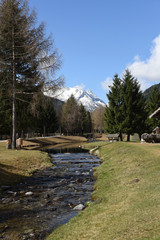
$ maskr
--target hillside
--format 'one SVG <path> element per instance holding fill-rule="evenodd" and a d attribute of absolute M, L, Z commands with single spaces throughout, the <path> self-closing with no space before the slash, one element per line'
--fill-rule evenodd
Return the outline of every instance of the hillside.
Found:
<path fill-rule="evenodd" d="M 160 83 L 158 84 L 156 84 L 150 87 L 143 92 L 143 95 L 145 98 L 147 100 L 154 86 L 157 86 L 159 90 L 160 93 Z"/>

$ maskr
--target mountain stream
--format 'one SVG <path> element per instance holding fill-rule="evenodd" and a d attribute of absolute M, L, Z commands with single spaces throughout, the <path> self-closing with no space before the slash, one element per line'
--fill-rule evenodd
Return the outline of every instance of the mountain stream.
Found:
<path fill-rule="evenodd" d="M 67 222 L 80 212 L 74 208 L 80 204 L 85 205 L 86 201 L 91 201 L 91 196 L 93 189 L 93 185 L 95 180 L 93 176 L 94 168 L 100 165 L 100 160 L 95 156 L 91 155 L 87 152 L 81 152 L 74 149 L 65 150 L 59 149 L 57 153 L 53 149 L 49 149 L 49 152 L 53 160 L 53 167 L 47 169 L 42 171 L 38 171 L 24 182 L 19 184 L 12 188 L 7 186 L 0 195 L 0 239 L 7 240 L 42 240 L 57 227 Z"/>

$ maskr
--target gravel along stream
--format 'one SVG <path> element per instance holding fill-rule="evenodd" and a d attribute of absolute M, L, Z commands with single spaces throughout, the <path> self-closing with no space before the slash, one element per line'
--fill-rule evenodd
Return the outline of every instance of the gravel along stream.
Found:
<path fill-rule="evenodd" d="M 93 186 L 95 180 L 93 176 L 94 168 L 100 165 L 100 160 L 95 156 L 91 155 L 87 152 L 71 153 L 51 153 L 50 149 L 50 154 L 53 160 L 53 167 L 42 171 L 37 171 L 33 176 L 29 178 L 23 183 L 17 185 L 13 188 L 9 187 L 4 187 L 3 191 L 0 196 L 0 239 L 7 240 L 20 240 L 18 239 L 27 240 L 40 240 L 45 239 L 46 235 L 52 232 L 56 227 L 69 221 L 73 217 L 78 214 L 79 210 L 76 209 L 84 206 L 86 202 L 91 200 L 91 195 L 93 191 Z"/>

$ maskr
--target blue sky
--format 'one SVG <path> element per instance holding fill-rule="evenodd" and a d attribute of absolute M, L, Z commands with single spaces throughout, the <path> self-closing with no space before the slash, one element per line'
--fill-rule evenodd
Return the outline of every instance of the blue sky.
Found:
<path fill-rule="evenodd" d="M 114 74 L 117 73 L 122 76 L 125 69 L 129 68 L 134 76 L 139 80 L 142 90 L 156 83 L 160 83 L 160 0 L 136 0 L 132 1 L 128 0 L 29 0 L 31 9 L 36 8 L 38 23 L 44 21 L 46 24 L 46 35 L 52 34 L 55 45 L 58 49 L 60 54 L 62 54 L 62 67 L 58 74 L 63 74 L 65 78 L 65 86 L 72 87 L 80 85 L 85 89 L 90 89 L 95 94 L 107 103 L 106 94 L 108 90 L 108 85 L 111 84 Z"/>

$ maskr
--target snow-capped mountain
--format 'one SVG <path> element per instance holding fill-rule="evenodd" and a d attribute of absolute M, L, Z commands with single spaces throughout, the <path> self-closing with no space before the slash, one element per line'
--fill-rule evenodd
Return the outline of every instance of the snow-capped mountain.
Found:
<path fill-rule="evenodd" d="M 47 96 L 58 99 L 65 102 L 73 95 L 78 102 L 78 103 L 82 103 L 83 105 L 86 109 L 87 110 L 91 112 L 95 110 L 97 107 L 101 106 L 105 106 L 106 104 L 99 98 L 93 93 L 89 90 L 83 90 L 81 87 L 77 86 L 75 87 L 71 87 L 73 88 L 68 87 L 64 87 L 59 90 L 55 92 L 54 92 L 51 90 L 48 91 L 44 93 Z"/>

